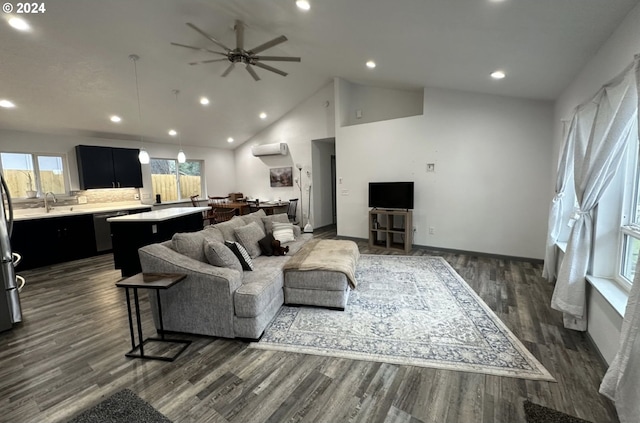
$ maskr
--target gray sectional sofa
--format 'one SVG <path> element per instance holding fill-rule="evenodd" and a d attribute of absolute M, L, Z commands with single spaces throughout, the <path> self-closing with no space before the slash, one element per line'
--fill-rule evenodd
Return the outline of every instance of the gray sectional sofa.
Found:
<path fill-rule="evenodd" d="M 229 338 L 258 339 L 283 303 L 283 266 L 302 246 L 312 238 L 312 234 L 301 234 L 299 228 L 294 226 L 295 240 L 282 244 L 290 247 L 286 256 L 262 256 L 256 239 L 271 231 L 273 222 L 288 222 L 286 214 L 266 216 L 262 210 L 248 215 L 235 217 L 229 221 L 206 227 L 199 232 L 177 234 L 169 241 L 139 248 L 139 256 L 143 272 L 182 273 L 188 275 L 183 281 L 165 291 L 160 292 L 164 330 Z M 229 248 L 223 244 L 224 240 L 246 244 L 246 250 L 251 251 L 254 270 L 243 270 Z M 158 311 L 155 294 L 149 296 L 155 325 L 159 328 Z"/>

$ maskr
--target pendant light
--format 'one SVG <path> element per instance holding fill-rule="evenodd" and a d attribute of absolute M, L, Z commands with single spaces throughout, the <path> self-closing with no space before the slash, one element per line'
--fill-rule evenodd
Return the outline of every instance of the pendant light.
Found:
<path fill-rule="evenodd" d="M 135 80 L 136 86 L 137 102 L 139 118 L 139 127 L 141 148 L 138 157 L 141 164 L 149 164 L 150 160 L 150 157 L 148 153 L 144 148 L 144 145 L 142 131 L 142 122 L 140 100 L 139 89 L 137 69 L 137 60 L 139 60 L 139 56 L 135 54 L 132 54 L 128 57 L 133 61 L 134 65 Z"/>
<path fill-rule="evenodd" d="M 180 148 L 177 157 L 178 163 L 185 163 L 186 161 L 186 156 L 184 152 L 183 151 L 181 141 L 181 132 L 179 128 L 178 127 L 177 133 L 179 141 Z M 175 89 L 173 90 L 176 100 L 176 118 L 177 120 L 179 106 L 178 108 L 178 98 L 179 90 Z"/>

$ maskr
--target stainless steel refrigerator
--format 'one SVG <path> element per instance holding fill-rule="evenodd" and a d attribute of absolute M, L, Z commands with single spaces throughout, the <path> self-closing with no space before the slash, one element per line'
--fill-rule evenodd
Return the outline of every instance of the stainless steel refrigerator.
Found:
<path fill-rule="evenodd" d="M 24 279 L 15 273 L 14 266 L 18 264 L 20 257 L 18 254 L 12 252 L 10 240 L 13 228 L 13 209 L 10 194 L 6 182 L 0 173 L 0 288 L 4 288 L 5 295 L 0 295 L 0 331 L 10 330 L 14 324 L 22 321 L 22 315 L 20 303 L 19 292 L 24 285 Z"/>

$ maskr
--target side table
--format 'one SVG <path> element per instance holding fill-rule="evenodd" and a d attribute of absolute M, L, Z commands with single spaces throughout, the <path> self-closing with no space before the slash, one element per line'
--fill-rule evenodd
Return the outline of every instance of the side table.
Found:
<path fill-rule="evenodd" d="M 124 288 L 126 292 L 126 296 L 132 349 L 124 355 L 127 357 L 150 359 L 168 361 L 173 361 L 187 348 L 191 341 L 187 340 L 169 339 L 165 338 L 160 297 L 160 290 L 169 288 L 186 278 L 186 274 L 160 273 L 140 273 L 115 283 L 117 287 Z M 140 313 L 138 290 L 139 288 L 156 290 L 156 295 L 158 307 L 158 312 L 160 324 L 160 338 L 150 337 L 143 340 L 142 335 L 142 327 Z M 178 344 L 185 344 L 177 353 L 172 356 L 162 356 L 145 354 L 144 347 L 147 342 L 158 342 Z M 136 344 L 134 333 L 131 304 L 129 288 L 133 289 L 135 310 L 137 325 L 138 344 Z M 139 349 L 139 353 L 135 352 Z"/>

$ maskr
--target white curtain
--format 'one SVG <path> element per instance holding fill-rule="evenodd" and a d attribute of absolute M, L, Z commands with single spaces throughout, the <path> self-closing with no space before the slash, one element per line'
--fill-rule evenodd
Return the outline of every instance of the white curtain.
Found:
<path fill-rule="evenodd" d="M 577 123 L 574 141 L 574 182 L 578 208 L 573 215 L 573 225 L 569 238 L 567 248 L 558 275 L 551 303 L 552 308 L 564 312 L 564 327 L 582 331 L 586 330 L 586 276 L 589 265 L 592 243 L 592 226 L 591 212 L 595 208 L 618 168 L 622 160 L 628 136 L 637 113 L 638 97 L 634 72 L 627 71 L 609 85 L 601 89 L 592 102 L 578 109 L 576 116 Z"/>
<path fill-rule="evenodd" d="M 640 256 L 636 265 L 636 270 L 632 287 L 629 295 L 621 330 L 619 349 L 604 378 L 600 387 L 600 393 L 613 400 L 621 423 L 637 422 L 640 415 L 640 401 L 637 396 L 640 391 Z M 640 101 L 640 56 L 636 56 L 634 71 L 636 78 L 636 92 Z"/>
<path fill-rule="evenodd" d="M 621 423 L 637 422 L 640 415 L 640 401 L 638 397 L 640 390 L 640 259 L 636 266 L 636 271 L 632 288 L 628 300 L 622 327 L 620 339 L 620 347 L 604 378 L 600 387 L 600 393 L 614 401 L 618 414 Z"/>
<path fill-rule="evenodd" d="M 563 148 L 558 167 L 555 191 L 555 195 L 551 202 L 549 211 L 548 230 L 543 271 L 542 275 L 551 283 L 556 277 L 557 258 L 556 243 L 561 232 L 566 203 L 563 199 L 565 196 L 565 189 L 571 181 L 573 176 L 573 169 L 574 139 L 576 131 L 577 120 L 575 114 L 570 123 L 569 129 L 566 134 Z M 572 198 L 569 205 L 573 205 Z"/>

